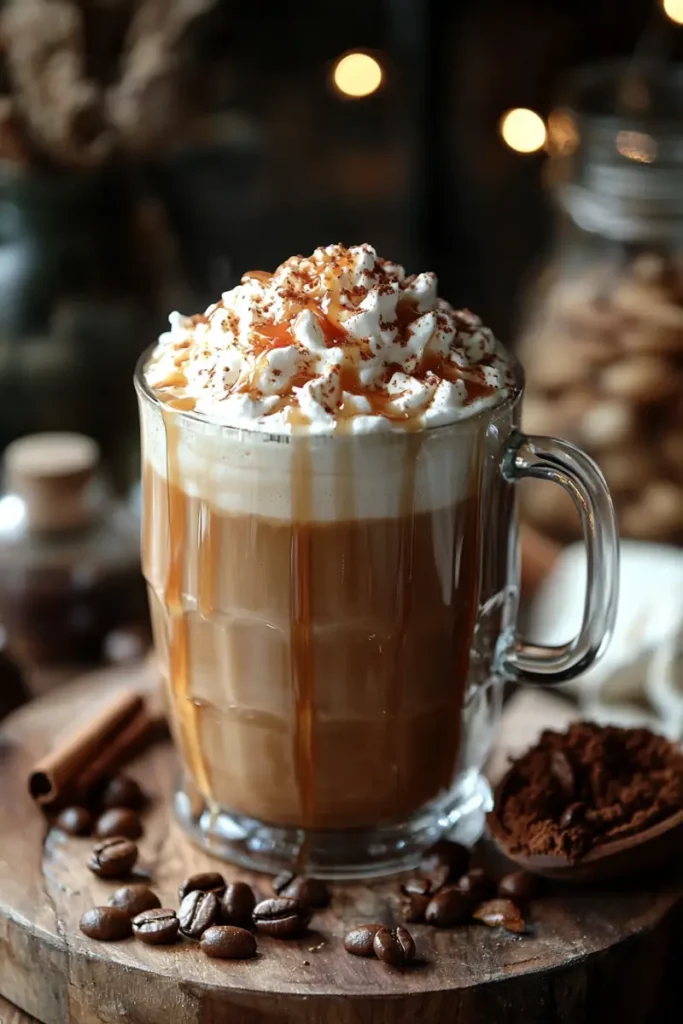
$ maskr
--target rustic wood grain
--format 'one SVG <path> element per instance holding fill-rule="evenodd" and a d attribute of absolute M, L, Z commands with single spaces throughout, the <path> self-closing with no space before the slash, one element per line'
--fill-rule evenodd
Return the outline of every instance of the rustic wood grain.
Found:
<path fill-rule="evenodd" d="M 0 1024 L 39 1024 L 34 1017 L 29 1016 L 22 1011 L 5 1000 L 4 998 L 0 997 Z"/>
<path fill-rule="evenodd" d="M 18 1008 L 7 1002 L 4 998 L 0 997 L 0 1024 L 40 1024 L 35 1018 L 28 1015 Z"/>
<path fill-rule="evenodd" d="M 48 829 L 25 791 L 29 768 L 55 737 L 118 685 L 146 683 L 145 673 L 119 670 L 90 678 L 13 713 L 0 730 L 0 993 L 45 1024 L 110 1024 L 124 1020 L 133 1024 L 258 1024 L 284 1022 L 323 1024 L 385 1024 L 492 1021 L 496 1024 L 562 1022 L 677 1020 L 675 984 L 680 975 L 683 926 L 683 879 L 648 880 L 646 886 L 591 892 L 549 893 L 535 903 L 532 935 L 522 938 L 476 926 L 443 932 L 415 925 L 419 959 L 413 968 L 400 974 L 377 962 L 351 958 L 341 949 L 344 932 L 359 921 L 397 922 L 396 881 L 336 886 L 332 908 L 315 915 L 312 931 L 303 939 L 286 943 L 260 937 L 258 958 L 243 963 L 210 961 L 189 941 L 168 949 L 147 947 L 132 939 L 116 944 L 98 944 L 79 933 L 77 920 L 87 907 L 104 903 L 117 883 L 98 880 L 84 867 L 91 840 L 70 838 Z M 140 873 L 150 878 L 164 905 L 177 906 L 177 884 L 185 874 L 221 866 L 189 843 L 169 816 L 175 761 L 169 744 L 153 747 L 130 768 L 154 799 L 141 844 Z M 247 877 L 264 895 L 270 891 L 268 879 L 223 867 L 226 877 Z"/>

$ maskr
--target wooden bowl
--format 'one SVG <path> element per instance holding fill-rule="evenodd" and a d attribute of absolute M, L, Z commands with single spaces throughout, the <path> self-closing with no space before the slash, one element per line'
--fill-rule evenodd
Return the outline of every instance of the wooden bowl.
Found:
<path fill-rule="evenodd" d="M 567 857 L 558 855 L 526 855 L 510 851 L 510 834 L 501 822 L 495 810 L 510 774 L 508 772 L 496 789 L 494 809 L 487 817 L 490 834 L 499 850 L 522 869 L 531 873 L 566 882 L 579 883 L 625 879 L 665 867 L 683 856 L 683 810 L 674 814 L 643 832 L 597 845 L 577 861 L 571 862 Z"/>

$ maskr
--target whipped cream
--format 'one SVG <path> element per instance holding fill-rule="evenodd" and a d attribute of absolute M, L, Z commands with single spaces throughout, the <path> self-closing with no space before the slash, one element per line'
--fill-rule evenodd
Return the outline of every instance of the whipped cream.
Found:
<path fill-rule="evenodd" d="M 347 248 L 337 244 L 318 249 L 309 257 L 294 256 L 286 261 L 272 274 L 253 271 L 202 315 L 187 317 L 173 312 L 170 331 L 162 335 L 146 369 L 147 383 L 162 400 L 199 413 L 214 423 L 275 434 L 296 432 L 332 433 L 342 424 L 351 433 L 436 425 L 467 417 L 499 403 L 515 387 L 511 359 L 478 317 L 466 310 L 455 310 L 437 295 L 437 277 L 430 272 L 407 276 L 402 266 L 380 258 L 369 244 Z"/>

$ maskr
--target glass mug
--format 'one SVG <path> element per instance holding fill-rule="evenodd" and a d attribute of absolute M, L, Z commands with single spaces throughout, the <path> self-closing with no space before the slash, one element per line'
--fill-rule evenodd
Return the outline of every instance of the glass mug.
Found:
<path fill-rule="evenodd" d="M 601 472 L 587 456 L 565 441 L 525 436 L 518 430 L 523 384 L 519 368 L 515 392 L 494 407 L 452 424 L 419 430 L 356 435 L 272 435 L 221 426 L 181 406 L 160 402 L 144 381 L 147 352 L 136 370 L 143 454 L 143 570 L 148 586 L 156 648 L 168 695 L 171 725 L 184 772 L 175 808 L 185 828 L 210 852 L 264 871 L 294 866 L 320 876 L 348 878 L 414 867 L 422 852 L 469 811 L 491 798 L 480 772 L 494 736 L 505 678 L 552 684 L 576 676 L 595 659 L 612 631 L 617 596 L 618 548 L 612 503 Z M 560 484 L 576 501 L 589 557 L 583 626 L 575 638 L 561 647 L 530 646 L 516 632 L 519 586 L 515 482 L 529 476 Z"/>

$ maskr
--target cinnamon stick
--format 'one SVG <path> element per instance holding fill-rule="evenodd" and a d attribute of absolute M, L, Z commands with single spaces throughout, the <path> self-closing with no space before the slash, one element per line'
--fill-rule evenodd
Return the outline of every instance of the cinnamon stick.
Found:
<path fill-rule="evenodd" d="M 160 728 L 161 716 L 157 713 L 151 713 L 140 694 L 131 690 L 124 690 L 111 699 L 94 718 L 79 727 L 54 749 L 34 766 L 29 778 L 29 792 L 39 805 L 45 807 L 59 804 L 64 799 L 82 797 L 105 776 L 119 769 L 123 763 L 149 741 Z"/>
<path fill-rule="evenodd" d="M 86 796 L 98 782 L 118 771 L 126 762 L 139 753 L 151 742 L 167 732 L 166 716 L 153 714 L 148 707 L 144 706 L 120 732 L 116 734 L 95 759 L 79 776 L 74 787 L 74 795 L 81 798 Z"/>

